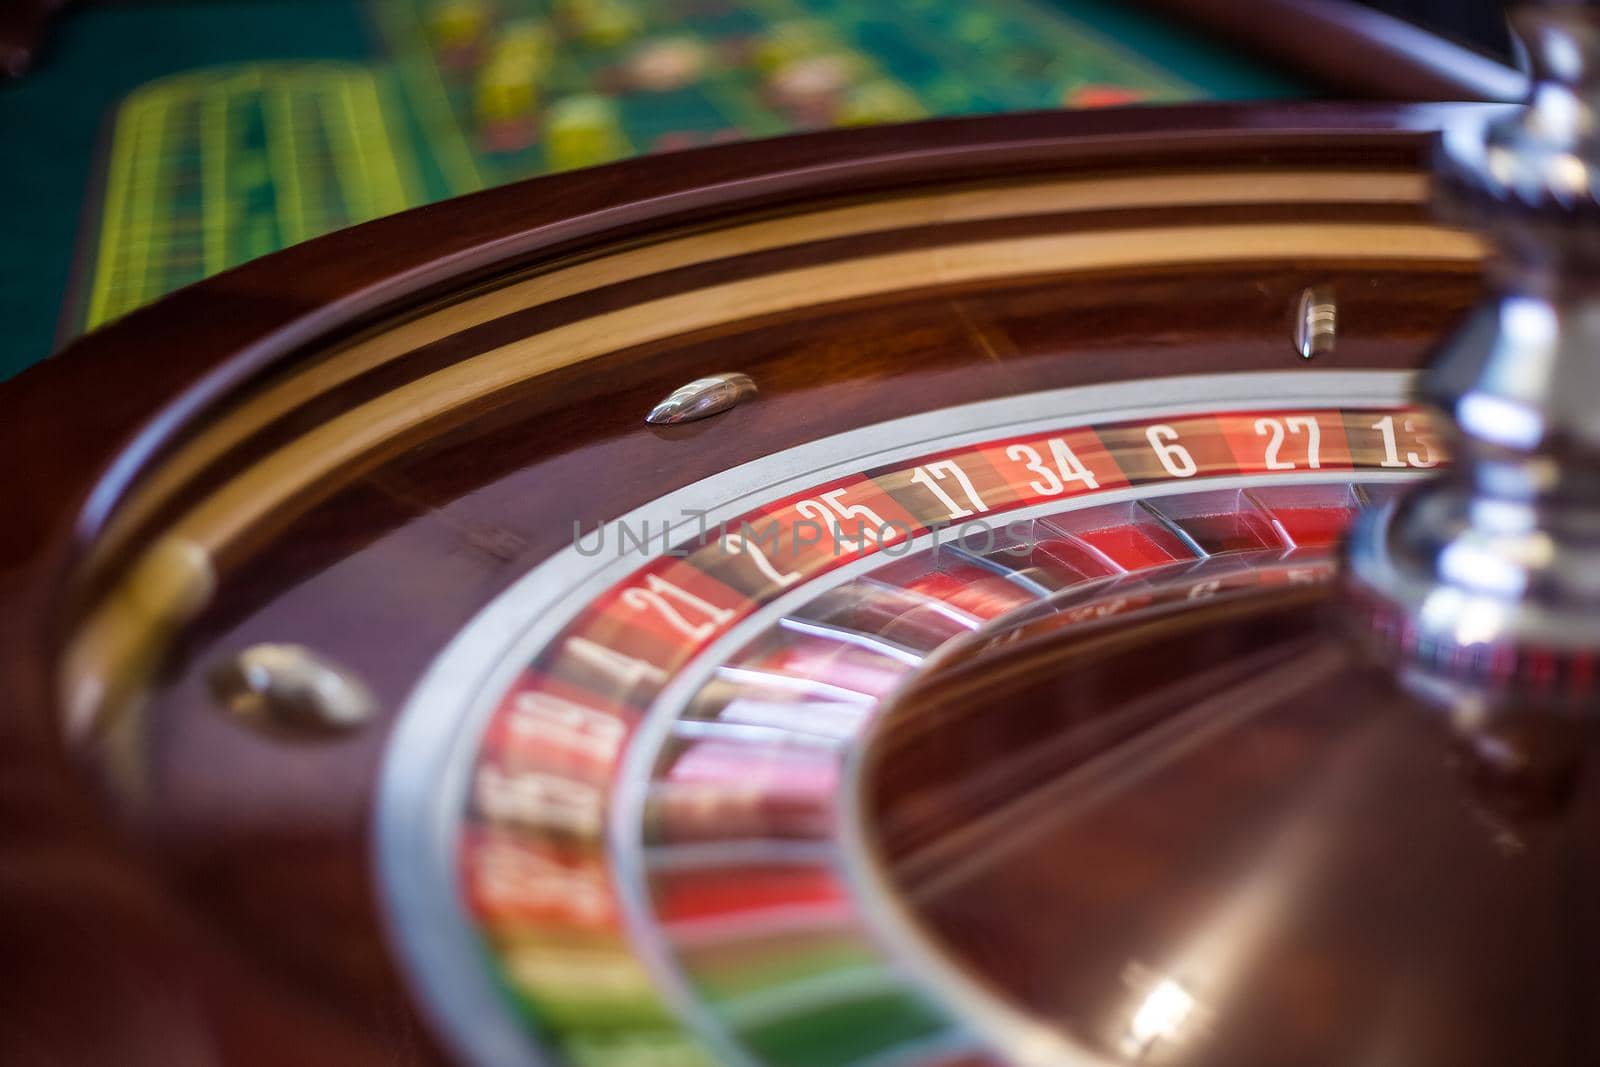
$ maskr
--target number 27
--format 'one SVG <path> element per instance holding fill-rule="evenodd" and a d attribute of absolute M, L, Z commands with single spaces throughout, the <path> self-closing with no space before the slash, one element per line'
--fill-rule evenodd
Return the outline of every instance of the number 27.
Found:
<path fill-rule="evenodd" d="M 1297 465 L 1294 461 L 1280 459 L 1280 453 L 1288 434 L 1306 435 L 1306 465 L 1311 469 L 1320 469 L 1320 427 L 1315 416 L 1287 416 L 1282 419 L 1263 417 L 1255 420 L 1254 429 L 1257 436 L 1268 437 L 1265 455 L 1265 467 L 1269 470 L 1295 470 Z"/>

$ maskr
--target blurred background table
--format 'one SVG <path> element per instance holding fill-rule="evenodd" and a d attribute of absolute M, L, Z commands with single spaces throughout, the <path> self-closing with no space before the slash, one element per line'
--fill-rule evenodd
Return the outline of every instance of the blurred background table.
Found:
<path fill-rule="evenodd" d="M 391 212 L 550 171 L 569 170 L 628 156 L 830 126 L 897 122 L 938 115 L 1224 99 L 1253 99 L 1393 92 L 1438 96 L 1494 94 L 1409 81 L 1379 48 L 1339 49 L 1337 37 L 1284 12 L 1319 5 L 1275 0 L 1242 21 L 1233 3 L 1190 5 L 1232 35 L 1232 44 L 1161 7 L 1095 0 L 672 0 L 219 0 L 208 2 L 123 2 L 68 5 L 26 74 L 0 89 L 0 136 L 13 162 L 0 170 L 9 255 L 0 260 L 0 378 L 20 370 L 68 339 L 186 284 L 276 249 Z M 55 0 L 20 1 L 10 33 L 33 40 Z M 1355 31 L 1360 42 L 1394 35 L 1382 27 Z M 1458 18 L 1484 5 L 1454 5 Z"/>

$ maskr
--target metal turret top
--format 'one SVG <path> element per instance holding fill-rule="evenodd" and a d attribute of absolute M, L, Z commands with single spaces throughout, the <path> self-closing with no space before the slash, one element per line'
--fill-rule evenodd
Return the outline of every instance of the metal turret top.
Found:
<path fill-rule="evenodd" d="M 1591 702 L 1600 686 L 1600 189 L 1600 2 L 1552 2 L 1519 7 L 1512 20 L 1529 53 L 1533 76 L 1524 108 L 1447 132 L 1438 152 L 1438 202 L 1443 216 L 1482 232 L 1496 250 L 1488 272 L 1489 297 L 1442 348 L 1422 380 L 1422 396 L 1444 413 L 1453 429 L 1454 471 L 1362 523 L 1349 548 L 1352 587 L 1371 612 L 1384 649 L 1413 688 L 1453 706 L 1508 706 L 1536 702 Z"/>

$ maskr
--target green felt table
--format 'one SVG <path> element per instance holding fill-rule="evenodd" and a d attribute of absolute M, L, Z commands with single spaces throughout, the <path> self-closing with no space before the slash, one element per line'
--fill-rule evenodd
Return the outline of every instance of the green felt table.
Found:
<path fill-rule="evenodd" d="M 206 4 L 169 1 L 80 5 L 61 19 L 35 71 L 0 89 L 0 140 L 9 150 L 0 178 L 7 255 L 0 257 L 0 378 L 16 373 L 73 337 L 191 281 L 320 233 L 427 202 L 553 170 L 572 169 L 628 155 L 821 127 L 995 111 L 1305 95 L 1308 86 L 1170 23 L 1107 0 L 995 0 L 963 4 L 916 0 L 228 0 Z"/>

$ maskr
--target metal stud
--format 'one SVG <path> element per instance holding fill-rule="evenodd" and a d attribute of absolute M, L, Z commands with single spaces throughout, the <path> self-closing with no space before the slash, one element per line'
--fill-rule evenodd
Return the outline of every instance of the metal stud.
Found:
<path fill-rule="evenodd" d="M 214 697 L 236 718 L 258 728 L 301 734 L 331 734 L 349 731 L 366 723 L 376 713 L 376 701 L 368 688 L 350 672 L 330 663 L 301 645 L 265 643 L 252 646 L 214 667 L 208 678 Z"/>
<path fill-rule="evenodd" d="M 750 377 L 742 373 L 720 373 L 694 380 L 675 390 L 652 409 L 645 419 L 648 423 L 656 425 L 672 425 L 699 420 L 728 410 L 757 392 L 756 385 Z"/>
<path fill-rule="evenodd" d="M 1295 320 L 1294 345 L 1301 357 L 1308 360 L 1321 353 L 1331 352 L 1335 346 L 1337 327 L 1337 304 L 1331 286 L 1317 286 L 1305 289 L 1301 296 Z"/>

